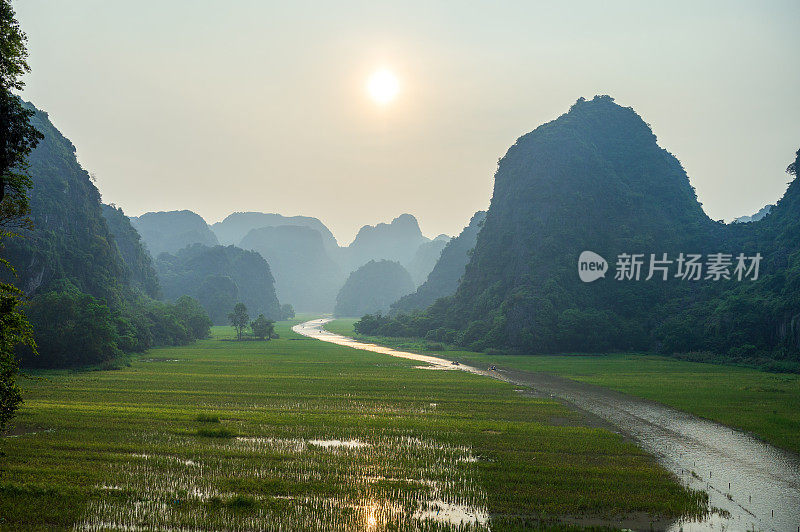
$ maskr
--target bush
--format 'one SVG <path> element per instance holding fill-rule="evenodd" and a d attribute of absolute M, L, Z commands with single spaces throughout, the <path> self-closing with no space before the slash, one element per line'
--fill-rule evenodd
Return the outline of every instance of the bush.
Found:
<path fill-rule="evenodd" d="M 110 360 L 122 352 L 118 346 L 120 339 L 115 318 L 111 311 L 105 303 L 77 289 L 73 284 L 63 284 L 61 291 L 45 293 L 37 296 L 31 301 L 28 313 L 38 346 L 39 356 L 35 358 L 26 352 L 22 357 L 23 364 L 47 367 L 57 367 L 99 364 Z M 128 338 L 125 338 L 124 344 L 128 345 Z"/>
<path fill-rule="evenodd" d="M 210 334 L 211 321 L 201 306 L 193 299 L 186 296 L 171 304 L 155 301 L 146 296 L 132 297 L 123 307 L 111 309 L 104 301 L 83 292 L 70 282 L 60 282 L 53 291 L 37 295 L 31 301 L 27 312 L 32 325 L 38 346 L 39 356 L 33 356 L 29 349 L 19 352 L 22 365 L 37 367 L 71 367 L 93 365 L 110 368 L 118 366 L 112 361 L 124 353 L 140 352 L 157 345 L 184 345 Z"/>

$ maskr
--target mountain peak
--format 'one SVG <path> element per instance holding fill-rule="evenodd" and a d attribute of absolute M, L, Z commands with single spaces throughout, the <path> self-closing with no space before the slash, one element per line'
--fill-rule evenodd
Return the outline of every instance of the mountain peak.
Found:
<path fill-rule="evenodd" d="M 393 219 L 390 225 L 403 226 L 407 226 L 411 228 L 415 228 L 419 231 L 419 225 L 417 219 L 412 214 L 404 213 Z"/>

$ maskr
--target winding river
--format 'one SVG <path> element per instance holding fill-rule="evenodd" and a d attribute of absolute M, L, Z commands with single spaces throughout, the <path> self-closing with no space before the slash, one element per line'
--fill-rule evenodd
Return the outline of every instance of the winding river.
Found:
<path fill-rule="evenodd" d="M 293 330 L 301 335 L 344 346 L 412 360 L 448 369 L 454 368 L 494 378 L 528 388 L 536 395 L 553 397 L 600 418 L 655 457 L 685 485 L 708 493 L 710 506 L 724 510 L 701 520 L 682 520 L 668 527 L 669 531 L 741 530 L 800 531 L 800 457 L 770 445 L 742 432 L 661 404 L 550 374 L 518 371 L 499 368 L 495 371 L 486 371 L 465 365 L 453 366 L 450 360 L 437 357 L 406 352 L 359 341 L 327 331 L 323 327 L 331 319 L 317 319 L 296 325 Z"/>

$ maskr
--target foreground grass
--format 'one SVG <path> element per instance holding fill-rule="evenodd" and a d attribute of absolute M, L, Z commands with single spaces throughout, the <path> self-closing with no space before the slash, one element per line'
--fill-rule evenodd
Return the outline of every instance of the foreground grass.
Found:
<path fill-rule="evenodd" d="M 800 376 L 795 374 L 772 373 L 734 366 L 688 362 L 662 356 L 635 354 L 528 356 L 497 355 L 460 351 L 437 351 L 448 358 L 453 358 L 482 367 L 491 364 L 524 371 L 549 372 L 576 380 L 598 385 L 665 404 L 754 434 L 764 440 L 785 449 L 800 453 Z M 425 349 L 426 343 L 407 339 L 379 338 L 372 341 L 400 347 Z M 352 337 L 354 320 L 337 320 L 325 326 L 330 330 Z"/>
<path fill-rule="evenodd" d="M 277 324 L 281 339 L 268 342 L 233 342 L 230 328 L 215 328 L 214 337 L 191 346 L 151 350 L 123 370 L 82 372 L 52 371 L 37 373 L 41 380 L 23 381 L 25 401 L 12 436 L 0 440 L 0 525 L 3 530 L 157 528 L 326 530 L 337 529 L 393 529 L 448 530 L 456 528 L 440 517 L 447 508 L 491 516 L 491 522 L 478 521 L 474 529 L 510 530 L 558 526 L 562 517 L 642 515 L 672 517 L 699 512 L 704 504 L 703 494 L 690 493 L 638 449 L 607 430 L 582 426 L 582 418 L 555 402 L 521 397 L 507 384 L 461 372 L 416 370 L 412 362 L 328 344 L 295 335 L 287 322 Z"/>

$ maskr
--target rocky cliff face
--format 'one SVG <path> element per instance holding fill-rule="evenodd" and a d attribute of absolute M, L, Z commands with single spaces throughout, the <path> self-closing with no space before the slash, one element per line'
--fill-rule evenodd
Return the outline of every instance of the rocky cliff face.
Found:
<path fill-rule="evenodd" d="M 400 299 L 392 305 L 392 312 L 407 312 L 424 309 L 433 304 L 437 299 L 450 296 L 454 293 L 463 274 L 471 252 L 475 246 L 478 234 L 486 215 L 486 211 L 478 211 L 459 235 L 448 242 L 442 250 L 438 260 L 425 281 L 415 292 Z"/>
<path fill-rule="evenodd" d="M 352 271 L 371 260 L 379 260 L 383 259 L 400 262 L 405 265 L 409 264 L 422 244 L 430 240 L 423 236 L 415 217 L 409 214 L 402 214 L 388 224 L 380 223 L 374 226 L 366 225 L 360 229 L 355 239 L 347 248 L 343 248 L 341 262 L 346 270 Z"/>
<path fill-rule="evenodd" d="M 139 234 L 121 208 L 110 205 L 102 204 L 102 212 L 110 232 L 124 261 L 131 284 L 153 298 L 159 298 L 161 294 L 156 272 L 153 265 L 153 260 L 142 242 Z"/>
<path fill-rule="evenodd" d="M 344 280 L 344 276 L 340 268 L 329 256 L 325 248 L 323 239 L 319 232 L 311 228 L 291 225 L 273 227 L 265 227 L 251 230 L 241 241 L 241 247 L 257 251 L 269 262 L 276 281 L 276 291 L 281 302 L 291 304 L 297 311 L 329 312 L 333 309 L 335 297 Z"/>
<path fill-rule="evenodd" d="M 31 219 L 35 230 L 25 233 L 25 239 L 6 239 L 3 256 L 16 266 L 18 276 L 14 281 L 31 297 L 48 290 L 58 281 L 69 281 L 82 291 L 96 297 L 105 299 L 111 304 L 120 303 L 122 290 L 128 283 L 127 269 L 103 216 L 100 195 L 90 176 L 77 162 L 75 146 L 56 129 L 45 112 L 37 109 L 31 104 L 25 104 L 36 111 L 30 122 L 45 136 L 29 157 L 29 170 L 33 183 L 30 195 Z"/>

